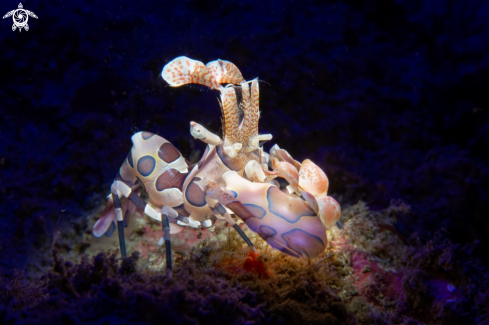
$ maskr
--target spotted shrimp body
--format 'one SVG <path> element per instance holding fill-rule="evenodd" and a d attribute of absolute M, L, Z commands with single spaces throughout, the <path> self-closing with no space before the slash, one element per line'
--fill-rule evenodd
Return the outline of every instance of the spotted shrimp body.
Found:
<path fill-rule="evenodd" d="M 310 160 L 300 163 L 275 144 L 267 154 L 261 146 L 263 142 L 272 139 L 272 135 L 258 133 L 259 107 L 259 83 L 257 78 L 247 82 L 237 67 L 229 61 L 217 60 L 207 64 L 182 56 L 171 61 L 162 69 L 162 77 L 171 86 L 176 87 L 192 83 L 203 85 L 220 92 L 220 102 L 223 126 L 222 138 L 195 122 L 190 122 L 190 132 L 193 137 L 207 143 L 207 147 L 200 161 L 192 167 L 171 143 L 158 135 L 147 132 L 136 133 L 132 138 L 133 146 L 114 180 L 106 209 L 93 228 L 94 235 L 111 234 L 117 221 L 122 256 L 126 256 L 123 224 L 124 216 L 137 207 L 147 215 L 162 222 L 168 270 L 171 270 L 171 254 L 170 233 L 178 233 L 187 226 L 196 228 L 209 227 L 218 219 L 226 220 L 242 237 L 252 250 L 256 250 L 253 244 L 236 223 L 233 216 L 240 218 L 272 247 L 290 256 L 313 258 L 324 252 L 327 242 L 326 229 L 331 228 L 339 219 L 341 212 L 339 204 L 327 194 L 329 182 L 324 172 Z M 277 177 L 283 178 L 289 185 L 285 189 L 278 186 Z M 148 202 L 143 201 L 139 194 L 142 189 L 148 193 Z"/>

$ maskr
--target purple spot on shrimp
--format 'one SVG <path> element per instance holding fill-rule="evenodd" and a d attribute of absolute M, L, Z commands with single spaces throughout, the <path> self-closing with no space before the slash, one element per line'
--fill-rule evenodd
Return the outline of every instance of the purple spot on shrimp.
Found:
<path fill-rule="evenodd" d="M 251 204 L 243 204 L 256 218 L 261 219 L 266 215 L 266 210 L 261 207 L 257 205 Z"/>
<path fill-rule="evenodd" d="M 272 237 L 268 237 L 266 240 L 267 243 L 272 247 L 288 255 L 298 258 L 302 255 L 298 254 L 294 251 L 288 247 L 284 247 L 284 244 L 277 240 Z"/>
<path fill-rule="evenodd" d="M 298 254 L 306 257 L 311 258 L 315 257 L 323 252 L 325 248 L 325 244 L 322 239 L 303 230 L 299 229 L 293 229 L 290 231 L 282 234 L 282 238 L 287 242 L 287 246 L 293 251 Z"/>
<path fill-rule="evenodd" d="M 260 237 L 261 237 L 265 240 L 270 237 L 272 237 L 276 235 L 277 233 L 277 231 L 271 227 L 265 225 L 261 225 L 258 229 L 257 233 L 258 233 Z"/>
<path fill-rule="evenodd" d="M 158 155 L 161 159 L 167 163 L 170 163 L 176 160 L 181 156 L 179 151 L 169 142 L 164 142 L 160 147 L 158 151 Z"/>
<path fill-rule="evenodd" d="M 174 169 L 169 169 L 159 176 L 155 182 L 156 188 L 158 191 L 162 191 L 169 188 L 176 188 L 181 189 L 188 173 L 180 173 L 178 170 Z"/>
<path fill-rule="evenodd" d="M 206 194 L 205 193 L 196 182 L 202 180 L 198 177 L 194 177 L 187 187 L 185 194 L 187 200 L 191 205 L 198 206 L 198 207 L 205 206 L 207 203 L 205 199 Z"/>
<path fill-rule="evenodd" d="M 152 132 L 143 131 L 142 133 L 141 131 L 141 135 L 143 139 L 143 140 L 147 140 L 155 135 L 156 134 L 150 133 Z"/>
<path fill-rule="evenodd" d="M 149 176 L 154 171 L 156 164 L 156 162 L 154 158 L 150 156 L 142 156 L 138 161 L 137 165 L 137 169 L 140 174 L 145 177 Z"/>

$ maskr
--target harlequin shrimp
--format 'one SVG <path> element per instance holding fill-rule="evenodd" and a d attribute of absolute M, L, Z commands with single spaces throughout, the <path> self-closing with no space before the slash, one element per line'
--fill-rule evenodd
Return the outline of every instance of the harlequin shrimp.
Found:
<path fill-rule="evenodd" d="M 258 134 L 259 108 L 259 86 L 258 77 L 247 82 L 233 63 L 221 59 L 206 64 L 183 56 L 170 61 L 162 70 L 162 77 L 172 88 L 188 84 L 199 84 L 220 92 L 220 104 L 222 115 L 222 138 L 194 121 L 190 122 L 190 134 L 208 145 L 198 164 L 191 165 L 170 142 L 158 135 L 147 132 L 136 133 L 131 138 L 133 145 L 117 174 L 111 188 L 111 194 L 102 216 L 93 227 L 93 234 L 97 237 L 111 234 L 117 226 L 122 257 L 126 256 L 124 233 L 124 217 L 131 214 L 137 207 L 148 216 L 161 222 L 166 249 L 167 269 L 171 270 L 171 249 L 170 234 L 177 234 L 186 227 L 201 228 L 211 227 L 217 219 L 225 220 L 236 230 L 251 249 L 256 250 L 252 243 L 235 222 L 232 215 L 241 219 L 273 248 L 291 256 L 313 258 L 325 250 L 327 242 L 326 230 L 332 227 L 339 220 L 341 212 L 339 204 L 327 194 L 329 183 L 325 172 L 308 159 L 300 163 L 292 158 L 287 152 L 275 144 L 267 154 L 261 145 L 273 137 L 269 134 Z M 147 191 L 149 199 L 146 203 L 140 196 L 141 191 Z M 277 178 L 282 178 L 288 186 L 281 188 Z"/>

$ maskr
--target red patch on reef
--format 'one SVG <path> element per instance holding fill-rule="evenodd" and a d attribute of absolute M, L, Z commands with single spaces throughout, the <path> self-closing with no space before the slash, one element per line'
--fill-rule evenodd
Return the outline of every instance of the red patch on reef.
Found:
<path fill-rule="evenodd" d="M 265 266 L 263 262 L 261 261 L 256 258 L 260 255 L 255 253 L 252 251 L 248 251 L 248 256 L 244 262 L 241 266 L 243 270 L 256 274 L 264 278 L 264 279 L 268 279 L 269 277 Z"/>
<path fill-rule="evenodd" d="M 361 296 L 365 297 L 367 301 L 381 307 L 380 300 L 385 299 L 404 301 L 404 296 L 402 286 L 402 276 L 391 271 L 385 270 L 381 265 L 374 261 L 369 261 L 363 253 L 356 252 L 352 251 L 352 256 L 351 260 L 355 278 L 355 284 L 357 287 Z"/>
<path fill-rule="evenodd" d="M 227 271 L 235 273 L 240 273 L 243 271 L 257 275 L 262 278 L 267 279 L 269 278 L 269 275 L 265 265 L 262 261 L 257 258 L 260 255 L 253 252 L 254 251 L 249 251 L 248 256 L 242 264 L 238 264 L 238 261 L 234 259 L 230 260 L 224 261 L 224 267 Z"/>

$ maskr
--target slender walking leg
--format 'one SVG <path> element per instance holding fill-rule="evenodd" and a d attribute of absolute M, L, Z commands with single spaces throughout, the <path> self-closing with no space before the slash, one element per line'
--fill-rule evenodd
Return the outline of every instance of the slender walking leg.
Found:
<path fill-rule="evenodd" d="M 170 276 L 171 274 L 172 265 L 171 254 L 170 227 L 169 220 L 169 216 L 175 219 L 179 218 L 178 213 L 173 209 L 169 207 L 165 206 L 162 209 L 162 213 L 158 212 L 144 201 L 137 193 L 133 191 L 125 184 L 121 182 L 117 182 L 116 187 L 118 192 L 120 192 L 125 196 L 138 208 L 143 211 L 147 215 L 152 218 L 157 220 L 161 220 L 164 237 L 166 248 L 167 272 Z M 121 226 L 119 223 L 119 230 Z M 117 210 L 117 204 L 116 207 Z"/>
<path fill-rule="evenodd" d="M 172 268 L 172 261 L 171 248 L 170 231 L 170 227 L 168 217 L 166 214 L 161 214 L 162 227 L 164 235 L 166 251 L 166 257 L 167 273 L 171 272 Z"/>
<path fill-rule="evenodd" d="M 209 198 L 211 197 L 207 197 L 207 202 L 209 206 L 213 212 L 216 216 L 221 215 L 238 233 L 243 239 L 248 246 L 256 253 L 257 253 L 257 251 L 250 239 L 248 237 L 241 229 L 231 217 L 222 204 L 215 200 Z"/>
<path fill-rule="evenodd" d="M 121 252 L 121 254 L 123 258 L 127 257 L 125 241 L 124 232 L 124 224 L 120 199 L 118 193 L 116 194 L 112 193 L 115 211 L 116 211 L 118 228 L 119 241 Z"/>

